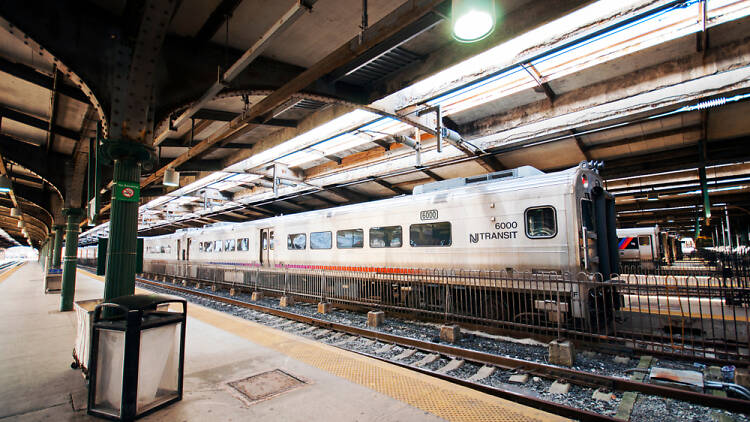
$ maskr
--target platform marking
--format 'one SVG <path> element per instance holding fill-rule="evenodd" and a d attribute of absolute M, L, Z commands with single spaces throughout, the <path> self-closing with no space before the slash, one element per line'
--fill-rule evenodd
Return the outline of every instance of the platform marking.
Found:
<path fill-rule="evenodd" d="M 0 275 L 0 284 L 16 271 L 22 267 L 27 263 L 24 262 L 22 263 L 17 265 L 8 270 L 1 274 Z"/>
<path fill-rule="evenodd" d="M 492 421 L 501 422 L 524 421 L 568 421 L 568 419 L 507 400 L 495 397 L 435 378 L 350 352 L 310 339 L 302 337 L 192 303 L 189 307 L 189 316 L 262 346 L 270 348 L 309 365 L 368 388 L 450 421 Z M 148 293 L 142 289 L 135 289 L 139 293 Z M 91 275 L 102 282 L 103 277 Z"/>

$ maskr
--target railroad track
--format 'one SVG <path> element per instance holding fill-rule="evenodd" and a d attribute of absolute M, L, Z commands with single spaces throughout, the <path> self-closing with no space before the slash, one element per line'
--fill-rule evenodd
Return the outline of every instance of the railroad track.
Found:
<path fill-rule="evenodd" d="M 600 388 L 608 391 L 633 392 L 679 400 L 700 405 L 711 403 L 711 407 L 737 412 L 746 412 L 750 406 L 750 402 L 733 398 L 721 397 L 685 390 L 633 381 L 625 379 L 549 365 L 541 363 L 491 354 L 444 344 L 440 344 L 342 324 L 231 298 L 198 290 L 138 277 L 136 281 L 151 286 L 260 312 L 302 324 L 311 328 L 298 327 L 297 334 L 313 333 L 313 328 L 334 333 L 377 341 L 427 355 L 448 357 L 452 360 L 460 360 L 464 363 L 471 363 L 479 367 L 489 367 L 510 373 L 522 373 L 547 379 L 565 380 L 571 384 L 589 388 Z M 585 421 L 614 421 L 618 419 L 590 411 L 484 384 L 479 382 L 424 368 L 413 363 L 406 363 L 401 359 L 387 358 L 373 352 L 364 352 L 346 347 L 346 343 L 338 342 L 332 345 L 452 382 L 499 397 L 511 400 L 563 416 Z M 289 327 L 293 323 L 276 324 Z"/>

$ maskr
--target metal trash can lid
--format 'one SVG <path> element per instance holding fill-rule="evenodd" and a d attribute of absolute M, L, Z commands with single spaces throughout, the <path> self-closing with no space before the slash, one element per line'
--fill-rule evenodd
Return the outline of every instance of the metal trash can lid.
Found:
<path fill-rule="evenodd" d="M 128 311 L 154 310 L 158 304 L 170 302 L 185 302 L 185 300 L 177 297 L 153 294 L 137 294 L 135 295 L 127 295 L 114 298 L 107 301 L 106 303 L 118 305 L 120 307 Z"/>

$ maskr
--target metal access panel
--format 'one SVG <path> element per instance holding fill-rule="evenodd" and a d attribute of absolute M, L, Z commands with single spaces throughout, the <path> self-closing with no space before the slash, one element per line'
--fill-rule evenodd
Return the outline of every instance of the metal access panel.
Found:
<path fill-rule="evenodd" d="M 102 276 L 106 274 L 106 259 L 108 242 L 108 238 L 101 238 L 98 240 L 97 257 L 97 270 L 96 274 Z"/>

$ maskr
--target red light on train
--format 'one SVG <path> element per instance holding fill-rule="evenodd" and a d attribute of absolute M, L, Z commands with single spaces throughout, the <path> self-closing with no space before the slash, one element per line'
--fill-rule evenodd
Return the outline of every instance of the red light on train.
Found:
<path fill-rule="evenodd" d="M 589 186 L 588 179 L 586 175 L 585 174 L 581 176 L 581 180 L 582 180 L 583 187 L 587 189 Z"/>

